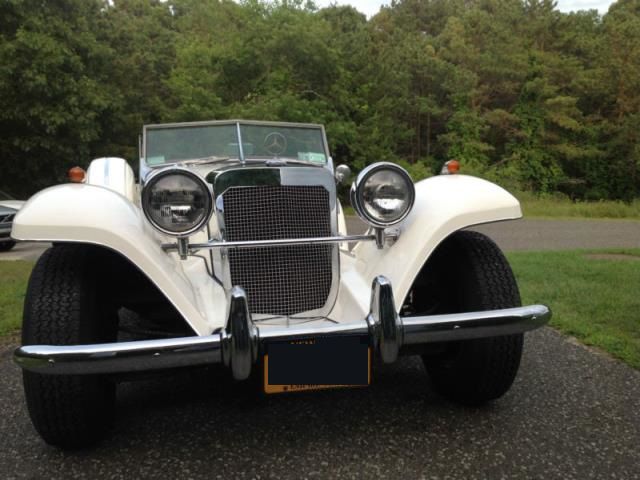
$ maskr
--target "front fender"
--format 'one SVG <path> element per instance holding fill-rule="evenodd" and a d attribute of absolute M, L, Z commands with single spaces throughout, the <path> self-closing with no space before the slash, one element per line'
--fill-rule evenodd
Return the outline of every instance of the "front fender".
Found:
<path fill-rule="evenodd" d="M 394 297 L 397 308 L 401 306 L 419 272 L 431 254 L 442 241 L 453 232 L 473 225 L 520 218 L 522 214 L 518 200 L 501 187 L 490 182 L 474 177 L 462 175 L 440 175 L 416 183 L 416 200 L 413 210 L 400 226 L 400 236 L 393 246 L 378 250 L 373 242 L 363 242 L 354 249 L 356 260 L 356 269 L 361 277 L 370 281 L 378 275 L 387 276 L 394 288 Z"/>
<path fill-rule="evenodd" d="M 172 255 L 166 254 L 161 248 L 161 240 L 147 223 L 141 210 L 122 195 L 110 189 L 87 184 L 65 184 L 46 189 L 31 197 L 14 219 L 12 237 L 19 240 L 34 241 L 87 243 L 105 247 L 121 254 L 146 274 L 182 315 L 196 333 L 203 335 L 211 332 L 213 321 L 207 319 L 207 309 L 200 298 L 215 298 L 221 295 L 224 300 L 224 292 L 203 292 L 202 289 L 215 289 L 215 283 L 204 278 L 198 283 L 197 278 L 204 275 L 191 272 L 185 276 L 184 266 Z M 204 268 L 201 261 L 195 260 L 199 267 Z"/>

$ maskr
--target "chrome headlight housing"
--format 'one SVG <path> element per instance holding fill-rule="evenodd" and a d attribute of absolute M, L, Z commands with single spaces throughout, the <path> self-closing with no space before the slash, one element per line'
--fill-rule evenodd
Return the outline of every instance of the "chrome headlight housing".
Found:
<path fill-rule="evenodd" d="M 213 210 L 213 198 L 211 189 L 204 179 L 189 170 L 178 168 L 161 170 L 149 177 L 142 191 L 142 208 L 146 217 L 155 228 L 166 234 L 179 237 L 185 237 L 202 229 L 208 222 Z"/>
<path fill-rule="evenodd" d="M 404 219 L 412 209 L 415 199 L 415 188 L 410 176 L 403 168 L 395 164 L 386 162 L 380 162 L 371 165 L 362 170 L 353 184 L 350 193 L 352 205 L 359 216 L 368 223 L 377 228 L 389 227 L 398 223 Z"/>

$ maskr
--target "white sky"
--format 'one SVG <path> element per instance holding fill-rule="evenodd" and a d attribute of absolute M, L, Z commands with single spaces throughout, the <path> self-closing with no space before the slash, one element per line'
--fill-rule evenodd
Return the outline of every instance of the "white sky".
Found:
<path fill-rule="evenodd" d="M 559 10 L 566 12 L 578 10 L 585 10 L 596 9 L 602 14 L 606 13 L 613 0 L 557 0 Z M 390 4 L 389 0 L 314 0 L 319 7 L 324 7 L 334 3 L 341 5 L 349 4 L 353 6 L 358 10 L 370 17 L 377 12 L 382 4 Z"/>

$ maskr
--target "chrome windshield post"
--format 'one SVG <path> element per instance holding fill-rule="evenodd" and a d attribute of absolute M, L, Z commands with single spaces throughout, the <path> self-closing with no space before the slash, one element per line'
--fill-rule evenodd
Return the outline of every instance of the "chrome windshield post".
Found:
<path fill-rule="evenodd" d="M 241 133 L 241 129 L 240 122 L 236 122 L 237 135 L 238 147 L 239 158 L 242 164 L 244 165 L 245 163 L 245 159 L 243 146 L 243 142 Z"/>

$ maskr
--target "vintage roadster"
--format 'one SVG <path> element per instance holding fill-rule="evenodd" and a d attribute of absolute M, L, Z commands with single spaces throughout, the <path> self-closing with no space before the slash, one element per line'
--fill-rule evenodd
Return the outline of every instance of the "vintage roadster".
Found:
<path fill-rule="evenodd" d="M 523 333 L 547 323 L 551 312 L 543 304 L 521 307 L 517 285 L 505 257 L 490 239 L 465 227 L 521 217 L 519 202 L 502 188 L 484 180 L 458 174 L 456 162 L 444 166 L 443 174 L 414 184 L 405 170 L 392 163 L 373 163 L 360 172 L 350 190 L 352 208 L 371 228 L 364 234 L 347 233 L 344 213 L 336 192 L 349 174 L 347 166 L 333 166 L 322 125 L 245 121 L 212 121 L 145 126 L 141 137 L 139 185 L 125 159 L 104 157 L 92 161 L 87 170 L 73 169 L 70 183 L 49 188 L 33 196 L 15 218 L 12 234 L 15 239 L 53 243 L 33 269 L 25 301 L 22 346 L 15 353 L 15 360 L 23 369 L 26 400 L 34 426 L 47 443 L 68 448 L 87 445 L 105 435 L 114 414 L 116 381 L 138 373 L 222 363 L 236 380 L 257 379 L 265 393 L 370 384 L 373 365 L 395 362 L 399 355 L 421 355 L 435 389 L 448 399 L 472 405 L 496 399 L 510 388 L 518 369 L 523 346 Z"/>

